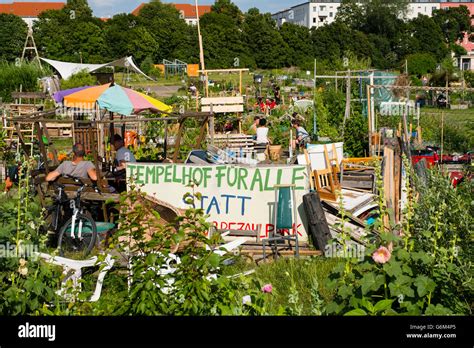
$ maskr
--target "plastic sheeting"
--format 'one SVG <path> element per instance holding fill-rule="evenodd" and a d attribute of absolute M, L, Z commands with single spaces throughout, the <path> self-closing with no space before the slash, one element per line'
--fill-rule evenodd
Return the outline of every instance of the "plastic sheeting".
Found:
<path fill-rule="evenodd" d="M 130 56 L 109 63 L 103 64 L 85 64 L 65 62 L 59 61 L 43 58 L 40 59 L 47 63 L 56 69 L 59 73 L 63 79 L 69 79 L 71 76 L 84 70 L 88 72 L 93 72 L 108 66 L 120 67 L 127 68 L 133 71 L 142 75 L 148 79 L 153 80 L 152 78 L 148 76 L 139 69 L 134 62 L 132 56 Z"/>

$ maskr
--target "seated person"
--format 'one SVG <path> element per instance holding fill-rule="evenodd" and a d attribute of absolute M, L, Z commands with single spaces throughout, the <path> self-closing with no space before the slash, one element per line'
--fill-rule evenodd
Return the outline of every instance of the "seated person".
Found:
<path fill-rule="evenodd" d="M 254 140 L 256 140 L 256 134 L 257 130 L 260 120 L 260 116 L 255 116 L 254 119 L 254 121 L 251 126 L 248 132 L 249 135 L 254 135 Z"/>
<path fill-rule="evenodd" d="M 256 140 L 257 146 L 260 145 L 265 145 L 269 144 L 269 141 L 268 136 L 269 130 L 266 126 L 266 119 L 262 118 L 259 122 L 259 125 L 256 131 L 257 135 Z"/>
<path fill-rule="evenodd" d="M 18 184 L 20 179 L 19 177 L 19 173 L 21 168 L 21 163 L 22 162 L 18 161 L 17 165 L 8 168 L 8 173 L 6 177 L 5 184 L 5 192 L 9 192 L 11 188 L 12 188 L 14 184 Z"/>
<path fill-rule="evenodd" d="M 292 141 L 292 145 L 293 149 L 297 148 L 300 149 L 304 149 L 311 139 L 309 134 L 301 125 L 299 120 L 294 119 L 293 121 L 292 119 L 292 127 L 296 129 L 296 139 Z"/>
<path fill-rule="evenodd" d="M 84 161 L 85 151 L 84 146 L 78 143 L 73 146 L 73 161 L 65 161 L 59 165 L 57 169 L 49 173 L 46 177 L 46 181 L 51 182 L 56 180 L 59 176 L 63 175 L 67 175 L 83 179 L 90 179 L 93 181 L 97 181 L 97 174 L 96 169 L 93 163 L 89 161 Z"/>
<path fill-rule="evenodd" d="M 276 104 L 274 99 L 267 99 L 266 104 L 267 108 L 271 111 L 272 110 L 276 107 Z"/>
<path fill-rule="evenodd" d="M 124 142 L 123 138 L 119 135 L 115 134 L 113 138 L 113 145 L 116 152 L 115 165 L 115 171 L 120 171 L 125 170 L 127 161 L 128 162 L 132 163 L 137 162 L 133 154 L 129 149 L 124 146 Z"/>
<path fill-rule="evenodd" d="M 258 100 L 255 106 L 256 106 L 256 110 L 257 112 L 260 111 L 261 113 L 265 113 L 266 106 L 264 102 L 263 103 L 263 99 L 262 97 L 258 97 Z"/>

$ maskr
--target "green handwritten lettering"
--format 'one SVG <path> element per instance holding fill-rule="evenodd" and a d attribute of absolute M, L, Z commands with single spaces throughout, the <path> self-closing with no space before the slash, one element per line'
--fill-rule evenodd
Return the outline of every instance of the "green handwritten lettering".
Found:
<path fill-rule="evenodd" d="M 156 179 L 156 183 L 158 184 L 162 182 L 161 180 L 160 182 L 160 177 L 163 176 L 165 168 L 163 167 L 165 166 L 159 165 L 161 166 L 157 166 L 156 177 L 155 175 Z"/>
<path fill-rule="evenodd" d="M 292 184 L 296 184 L 297 182 L 298 181 L 303 180 L 305 179 L 304 175 L 303 175 L 298 176 L 299 173 L 303 172 L 303 174 L 304 174 L 305 168 L 303 167 L 299 168 L 294 168 L 293 171 L 292 180 Z M 294 189 L 299 190 L 303 190 L 304 188 L 304 186 L 298 186 Z"/>
<path fill-rule="evenodd" d="M 177 177 L 177 167 L 175 164 L 173 167 L 173 182 L 176 183 L 181 183 L 181 179 Z"/>
<path fill-rule="evenodd" d="M 203 172 L 201 168 L 197 167 L 195 167 L 193 173 L 193 179 L 196 185 L 199 186 L 200 186 L 203 180 Z"/>
<path fill-rule="evenodd" d="M 164 182 L 167 183 L 171 183 L 172 181 L 172 165 L 167 165 L 165 169 L 165 178 Z"/>
<path fill-rule="evenodd" d="M 238 189 L 244 188 L 246 190 L 248 189 L 245 178 L 246 179 L 248 176 L 248 172 L 247 168 L 239 168 L 239 176 L 238 185 Z"/>
<path fill-rule="evenodd" d="M 225 166 L 217 166 L 215 168 L 217 172 L 215 176 L 217 179 L 217 187 L 222 187 L 222 179 L 225 175 L 225 170 L 228 168 Z"/>
<path fill-rule="evenodd" d="M 250 190 L 254 190 L 255 185 L 258 184 L 259 186 L 259 191 L 263 191 L 263 186 L 262 177 L 259 169 L 256 169 L 254 174 L 252 182 L 250 188 Z"/>
<path fill-rule="evenodd" d="M 228 167 L 227 170 L 227 183 L 229 187 L 233 187 L 236 185 L 238 177 L 238 168 L 232 167 Z M 231 174 L 232 170 L 234 172 L 233 181 L 231 181 Z"/>
<path fill-rule="evenodd" d="M 146 166 L 145 169 L 145 184 L 149 184 L 151 183 L 155 184 L 156 182 L 156 166 Z"/>
<path fill-rule="evenodd" d="M 137 166 L 137 174 L 136 183 L 138 184 L 142 184 L 144 183 L 142 179 L 141 180 L 141 176 L 144 176 L 144 169 L 146 169 L 142 166 Z"/>

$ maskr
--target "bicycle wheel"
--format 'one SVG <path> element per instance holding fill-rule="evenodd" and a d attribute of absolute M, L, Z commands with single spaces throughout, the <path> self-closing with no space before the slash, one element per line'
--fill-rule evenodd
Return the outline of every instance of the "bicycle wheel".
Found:
<path fill-rule="evenodd" d="M 95 245 L 97 238 L 97 229 L 95 221 L 89 216 L 82 214 L 78 214 L 73 225 L 73 218 L 71 218 L 61 227 L 58 239 L 58 245 L 60 256 L 64 256 L 72 258 L 83 257 L 87 256 L 91 252 Z"/>

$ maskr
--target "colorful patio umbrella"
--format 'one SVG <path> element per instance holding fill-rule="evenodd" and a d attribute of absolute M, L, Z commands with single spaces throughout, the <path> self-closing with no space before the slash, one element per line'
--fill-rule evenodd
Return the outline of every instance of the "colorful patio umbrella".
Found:
<path fill-rule="evenodd" d="M 134 114 L 147 110 L 158 112 L 171 112 L 173 108 L 158 100 L 139 92 L 117 85 L 106 84 L 100 86 L 90 87 L 64 97 L 64 105 L 68 107 L 74 107 L 92 109 L 96 102 L 100 109 L 105 109 L 109 111 L 128 116 Z"/>
<path fill-rule="evenodd" d="M 58 103 L 62 103 L 64 98 L 65 97 L 69 95 L 80 91 L 89 88 L 93 87 L 91 86 L 82 86 L 84 87 L 80 87 L 64 90 L 62 90 L 54 93 L 53 96 L 54 100 Z"/>

